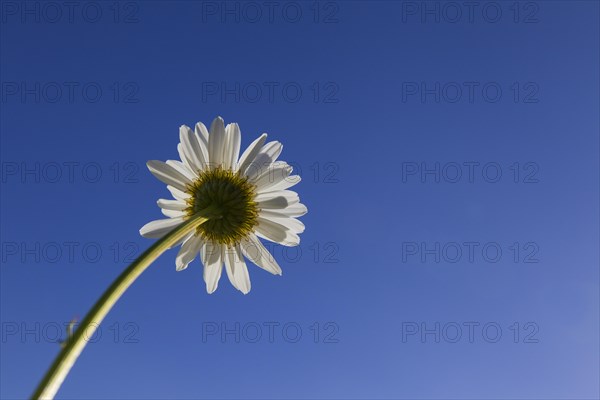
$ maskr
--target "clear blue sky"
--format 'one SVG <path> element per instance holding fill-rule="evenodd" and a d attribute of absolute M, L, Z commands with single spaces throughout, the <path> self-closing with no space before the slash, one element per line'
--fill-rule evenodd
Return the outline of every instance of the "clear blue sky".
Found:
<path fill-rule="evenodd" d="M 65 381 L 58 397 L 72 399 L 143 398 L 599 398 L 599 3 L 595 1 L 477 2 L 472 7 L 460 3 L 371 1 L 250 3 L 198 1 L 85 2 L 74 7 L 58 2 L 0 2 L 1 130 L 1 316 L 0 397 L 15 400 L 28 397 L 57 353 L 59 329 L 73 317 L 82 317 L 131 258 L 152 244 L 137 233 L 144 223 L 162 217 L 155 201 L 169 193 L 144 167 L 148 159 L 175 159 L 180 124 L 209 123 L 217 115 L 241 125 L 244 147 L 264 131 L 284 144 L 282 159 L 294 164 L 304 180 L 296 188 L 309 211 L 300 249 L 272 248 L 285 273 L 277 278 L 251 265 L 252 292 L 244 297 L 223 278 L 215 295 L 206 294 L 199 261 L 177 274 L 172 250 L 142 276 L 114 308 Z"/>

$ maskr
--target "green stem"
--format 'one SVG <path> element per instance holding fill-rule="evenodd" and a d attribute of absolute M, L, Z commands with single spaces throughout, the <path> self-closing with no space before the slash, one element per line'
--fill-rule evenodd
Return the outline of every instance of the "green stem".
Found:
<path fill-rule="evenodd" d="M 135 280 L 164 252 L 172 247 L 200 225 L 209 219 L 210 210 L 203 210 L 188 220 L 156 242 L 136 259 L 109 287 L 81 322 L 80 325 L 71 338 L 67 338 L 65 345 L 38 386 L 32 397 L 34 399 L 53 399 L 59 388 L 86 344 L 88 338 L 92 337 L 97 328 L 116 302 Z"/>

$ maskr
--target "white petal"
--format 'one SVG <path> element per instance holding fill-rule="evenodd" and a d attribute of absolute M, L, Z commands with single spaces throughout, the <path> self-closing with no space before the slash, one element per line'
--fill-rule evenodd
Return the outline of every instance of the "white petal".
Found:
<path fill-rule="evenodd" d="M 198 255 L 201 246 L 203 242 L 201 238 L 196 235 L 191 235 L 183 244 L 176 258 L 176 270 L 179 271 L 186 269 L 189 264 Z"/>
<path fill-rule="evenodd" d="M 204 151 L 205 159 L 208 159 L 208 145 L 209 135 L 208 131 L 206 127 L 202 122 L 198 122 L 195 126 L 195 132 L 198 136 L 199 139 L 202 146 L 201 146 Z"/>
<path fill-rule="evenodd" d="M 264 133 L 262 135 L 251 143 L 243 153 L 239 160 L 238 165 L 234 171 L 245 171 L 249 164 L 253 162 L 256 156 L 260 151 L 266 140 L 268 134 Z"/>
<path fill-rule="evenodd" d="M 193 165 L 191 165 L 187 155 L 185 153 L 185 146 L 181 143 L 180 142 L 177 146 L 177 150 L 179 155 L 180 160 L 189 167 L 189 168 L 194 169 Z"/>
<path fill-rule="evenodd" d="M 258 190 L 258 193 L 261 194 L 267 192 L 283 190 L 287 189 L 297 184 L 301 181 L 301 177 L 298 175 L 291 175 L 293 176 L 289 176 L 280 182 L 269 187 L 264 190 Z"/>
<path fill-rule="evenodd" d="M 197 174 L 198 172 L 205 169 L 207 162 L 207 151 L 203 147 L 202 141 L 198 133 L 193 131 L 187 126 L 183 125 L 180 129 L 180 146 L 178 146 L 178 150 L 180 150 L 180 157 L 183 152 L 187 164 L 190 169 Z"/>
<path fill-rule="evenodd" d="M 277 197 L 273 197 L 263 201 L 257 202 L 259 209 L 283 209 L 289 206 L 289 202 L 288 201 L 285 197 L 279 196 Z"/>
<path fill-rule="evenodd" d="M 166 216 L 172 218 L 183 217 L 187 214 L 186 213 L 182 211 L 165 209 L 161 209 L 161 213 Z"/>
<path fill-rule="evenodd" d="M 295 233 L 302 233 L 305 229 L 305 225 L 300 221 L 294 218 L 283 215 L 267 210 L 262 210 L 259 214 L 258 222 L 265 220 L 279 224 Z"/>
<path fill-rule="evenodd" d="M 225 249 L 224 252 L 225 264 L 228 272 L 229 278 L 233 285 L 239 290 L 246 294 L 251 290 L 251 284 L 247 267 L 240 248 L 239 245 L 234 247 Z"/>
<path fill-rule="evenodd" d="M 304 215 L 308 212 L 307 208 L 304 204 L 299 203 L 290 205 L 282 209 L 277 209 L 273 208 L 269 209 L 262 207 L 261 212 L 267 212 L 281 216 L 298 217 Z"/>
<path fill-rule="evenodd" d="M 228 252 L 234 251 L 232 249 L 226 248 L 224 252 L 225 253 L 224 257 L 225 261 L 225 268 L 228 278 L 230 282 L 235 288 L 239 290 L 236 281 L 234 274 L 234 270 L 235 266 L 230 263 L 228 259 Z"/>
<path fill-rule="evenodd" d="M 260 165 L 270 164 L 276 161 L 283 149 L 283 145 L 277 141 L 273 141 L 264 145 L 255 159 L 254 162 Z"/>
<path fill-rule="evenodd" d="M 267 165 L 263 165 L 262 168 L 252 171 L 248 176 L 249 182 L 254 182 L 263 176 L 267 175 L 275 176 L 277 170 L 292 171 L 293 167 L 283 161 L 277 161 Z M 249 168 L 252 169 L 252 167 Z"/>
<path fill-rule="evenodd" d="M 149 238 L 160 238 L 172 230 L 185 220 L 182 218 L 167 218 L 169 219 L 164 219 L 152 221 L 144 225 L 139 231 L 141 236 Z"/>
<path fill-rule="evenodd" d="M 183 201 L 179 200 L 174 200 L 160 199 L 157 201 L 157 205 L 161 208 L 164 209 L 181 211 L 187 208 L 187 204 Z"/>
<path fill-rule="evenodd" d="M 264 246 L 254 234 L 250 234 L 248 238 L 242 240 L 240 244 L 244 256 L 261 268 L 275 275 L 282 275 L 282 270 L 272 255 Z"/>
<path fill-rule="evenodd" d="M 281 209 L 285 208 L 290 205 L 295 204 L 299 202 L 299 197 L 297 193 L 293 191 L 283 190 L 285 191 L 279 191 L 269 192 L 263 193 L 256 195 L 254 201 L 258 202 L 259 208 L 266 209 Z"/>
<path fill-rule="evenodd" d="M 209 162 L 209 151 L 208 149 L 209 135 L 208 131 L 206 127 L 202 122 L 198 122 L 195 127 L 195 137 L 199 144 L 200 149 L 202 154 L 202 159 L 205 164 L 205 168 L 208 168 Z"/>
<path fill-rule="evenodd" d="M 238 158 L 241 144 L 241 135 L 238 123 L 231 123 L 226 126 L 225 130 L 226 136 L 224 152 L 224 169 L 231 169 L 235 164 Z"/>
<path fill-rule="evenodd" d="M 191 197 L 191 195 L 184 191 L 182 191 L 172 186 L 167 186 L 167 188 L 175 199 L 179 200 L 184 201 L 190 197 Z"/>
<path fill-rule="evenodd" d="M 225 143 L 225 133 L 224 122 L 221 117 L 216 117 L 213 121 L 210 128 L 209 143 L 209 160 L 211 169 L 215 169 L 223 163 L 223 154 Z"/>
<path fill-rule="evenodd" d="M 180 125 L 179 132 L 180 142 L 177 147 L 178 152 L 181 160 L 183 162 L 193 169 L 195 169 L 195 162 L 192 158 L 189 152 L 189 147 L 187 144 L 190 131 L 191 133 L 191 128 L 186 125 Z"/>
<path fill-rule="evenodd" d="M 281 224 L 265 219 L 259 218 L 258 224 L 255 229 L 258 236 L 271 241 L 287 246 L 297 246 L 300 242 L 299 236 Z"/>
<path fill-rule="evenodd" d="M 244 170 L 240 170 L 242 174 L 249 177 L 256 176 L 262 173 L 266 167 L 270 166 L 274 162 L 276 161 L 277 157 L 281 154 L 283 147 L 281 143 L 276 141 L 272 141 L 264 145 L 256 156 L 254 160 L 252 160 Z"/>
<path fill-rule="evenodd" d="M 195 172 L 192 170 L 185 164 L 179 161 L 173 160 L 168 160 L 167 159 L 166 164 L 172 167 L 177 171 L 186 177 L 191 182 L 195 180 L 197 176 Z"/>
<path fill-rule="evenodd" d="M 170 185 L 182 191 L 186 191 L 186 184 L 191 181 L 184 175 L 168 164 L 161 161 L 155 160 L 151 160 L 147 162 L 147 166 L 151 173 L 160 180 L 168 185 Z"/>
<path fill-rule="evenodd" d="M 207 242 L 203 244 L 201 253 L 203 257 L 204 270 L 203 275 L 206 285 L 206 289 L 209 294 L 213 293 L 217 289 L 219 280 L 221 276 L 223 262 L 222 255 L 222 249 L 221 245 L 210 242 Z"/>
<path fill-rule="evenodd" d="M 176 246 L 180 245 L 187 240 L 192 236 L 196 233 L 195 232 L 191 232 L 191 233 L 186 234 L 186 236 L 182 238 L 182 239 L 178 241 L 169 248 L 171 248 L 178 247 Z M 184 219 L 185 221 L 185 218 Z"/>
<path fill-rule="evenodd" d="M 279 162 L 272 164 L 258 176 L 255 178 L 249 178 L 249 181 L 255 185 L 259 193 L 266 192 L 268 189 L 286 179 L 290 175 L 292 171 L 292 167 L 287 164 L 283 162 Z"/>

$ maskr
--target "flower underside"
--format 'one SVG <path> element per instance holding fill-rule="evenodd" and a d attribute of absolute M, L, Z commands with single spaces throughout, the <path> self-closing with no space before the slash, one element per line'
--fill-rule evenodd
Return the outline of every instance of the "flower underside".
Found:
<path fill-rule="evenodd" d="M 191 196 L 186 201 L 188 207 L 184 210 L 189 217 L 202 210 L 210 209 L 212 217 L 197 228 L 197 232 L 203 239 L 230 246 L 235 244 L 252 232 L 258 220 L 259 211 L 258 204 L 254 201 L 255 195 L 255 186 L 249 183 L 248 179 L 230 170 L 225 170 L 221 168 L 200 172 L 199 176 L 192 184 L 188 185 L 187 191 Z"/>

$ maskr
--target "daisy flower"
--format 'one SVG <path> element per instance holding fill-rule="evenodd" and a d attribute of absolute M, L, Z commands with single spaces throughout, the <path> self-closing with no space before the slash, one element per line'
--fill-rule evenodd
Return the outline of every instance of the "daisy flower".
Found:
<path fill-rule="evenodd" d="M 298 234 L 304 231 L 304 225 L 296 218 L 307 213 L 306 207 L 300 203 L 298 195 L 289 189 L 300 181 L 300 176 L 292 175 L 292 168 L 287 163 L 277 160 L 282 150 L 282 144 L 275 141 L 266 143 L 266 134 L 259 136 L 239 157 L 241 138 L 239 126 L 235 123 L 225 126 L 222 118 L 218 117 L 211 123 L 210 134 L 202 123 L 197 123 L 194 131 L 185 125 L 180 128 L 179 160 L 148 161 L 148 168 L 158 179 L 165 183 L 174 199 L 158 199 L 158 204 L 167 219 L 152 221 L 139 229 L 142 236 L 159 239 L 133 261 L 106 290 L 63 344 L 61 351 L 44 376 L 31 398 L 53 399 L 86 344 L 114 305 L 142 273 L 167 249 L 182 244 L 176 259 L 176 270 L 182 271 L 199 255 L 204 267 L 204 278 L 208 292 L 213 293 L 217 288 L 224 264 L 229 279 L 234 287 L 246 294 L 250 291 L 251 285 L 245 257 L 272 274 L 281 275 L 281 268 L 258 238 L 289 246 L 297 246 L 300 241 Z"/>
<path fill-rule="evenodd" d="M 149 238 L 161 238 L 198 213 L 203 213 L 208 219 L 180 241 L 181 247 L 176 258 L 176 271 L 183 271 L 198 255 L 205 269 L 203 274 L 208 294 L 217 289 L 223 266 L 232 285 L 245 294 L 251 290 L 251 284 L 245 258 L 272 274 L 281 275 L 282 270 L 259 238 L 287 246 L 297 246 L 300 241 L 298 234 L 304 231 L 304 224 L 296 218 L 308 212 L 306 206 L 300 203 L 297 193 L 288 189 L 300 182 L 300 175 L 291 175 L 292 167 L 285 162 L 277 160 L 282 151 L 282 144 L 276 141 L 266 143 L 267 134 L 263 134 L 251 143 L 240 157 L 241 135 L 238 124 L 232 123 L 225 126 L 222 117 L 216 117 L 210 127 L 210 133 L 204 124 L 198 121 L 194 130 L 184 125 L 180 127 L 180 142 L 177 147 L 181 161 L 175 160 L 162 161 L 152 160 L 147 163 L 150 172 L 166 185 L 174 199 L 160 199 L 157 203 L 166 218 L 150 222 L 140 229 L 140 235 Z"/>

